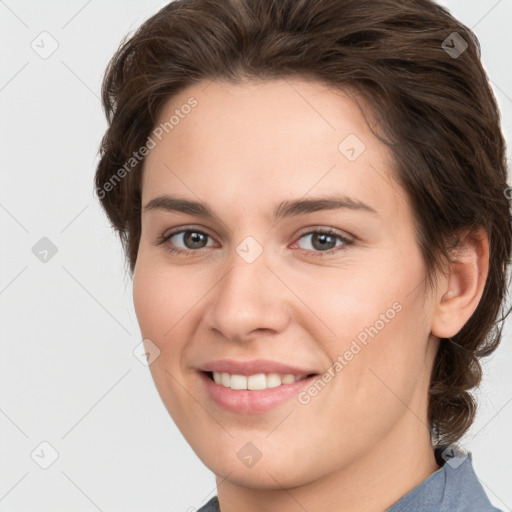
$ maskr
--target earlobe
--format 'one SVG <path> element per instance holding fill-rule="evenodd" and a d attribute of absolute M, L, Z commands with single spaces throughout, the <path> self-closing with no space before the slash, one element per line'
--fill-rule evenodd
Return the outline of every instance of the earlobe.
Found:
<path fill-rule="evenodd" d="M 448 267 L 448 274 L 440 282 L 432 322 L 431 332 L 435 336 L 442 338 L 448 338 L 457 334 L 468 320 L 476 309 L 482 296 L 488 274 L 489 258 L 489 246 L 487 234 L 483 228 L 479 227 L 460 238 L 458 246 L 452 254 Z"/>

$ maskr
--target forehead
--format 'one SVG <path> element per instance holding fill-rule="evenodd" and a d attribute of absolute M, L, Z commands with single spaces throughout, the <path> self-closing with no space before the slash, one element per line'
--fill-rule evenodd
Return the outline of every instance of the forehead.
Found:
<path fill-rule="evenodd" d="M 392 177 L 392 154 L 373 134 L 358 106 L 350 95 L 318 82 L 287 78 L 267 81 L 246 81 L 235 84 L 219 81 L 203 81 L 187 88 L 164 104 L 152 135 L 155 145 L 145 159 L 142 184 L 143 202 L 158 194 L 169 192 L 211 199 L 220 203 L 237 198 L 242 209 L 253 205 L 253 201 L 274 203 L 283 198 L 339 192 L 357 196 L 365 202 L 378 201 L 382 208 L 397 210 L 404 195 Z"/>

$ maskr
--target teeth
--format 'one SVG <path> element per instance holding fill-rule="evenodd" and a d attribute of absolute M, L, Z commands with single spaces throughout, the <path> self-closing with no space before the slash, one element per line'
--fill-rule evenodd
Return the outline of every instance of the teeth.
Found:
<path fill-rule="evenodd" d="M 221 376 L 221 384 L 226 387 L 230 387 L 230 381 L 231 377 L 229 373 L 222 373 Z M 214 376 L 216 372 L 214 372 Z"/>
<path fill-rule="evenodd" d="M 280 386 L 282 382 L 281 378 L 279 374 L 273 373 L 271 373 L 266 375 L 266 386 L 267 388 L 271 388 Z"/>
<path fill-rule="evenodd" d="M 305 375 L 301 376 L 297 376 L 292 374 L 282 374 L 272 373 L 266 374 L 262 373 L 246 376 L 235 374 L 231 374 L 224 372 L 213 372 L 213 378 L 216 383 L 229 388 L 237 390 L 243 390 L 247 389 L 252 390 L 260 390 L 272 388 L 282 385 L 291 384 L 305 377 Z"/>
<path fill-rule="evenodd" d="M 290 384 L 294 382 L 295 382 L 295 376 L 291 374 L 286 374 L 281 380 L 283 385 L 284 384 Z"/>
<path fill-rule="evenodd" d="M 238 375 L 231 375 L 230 383 L 230 387 L 233 389 L 238 390 L 242 390 L 247 389 L 247 380 L 248 380 L 246 376 Z"/>
<path fill-rule="evenodd" d="M 266 389 L 266 378 L 265 374 L 255 374 L 257 375 L 252 375 L 247 378 L 247 388 L 251 390 L 259 390 Z"/>

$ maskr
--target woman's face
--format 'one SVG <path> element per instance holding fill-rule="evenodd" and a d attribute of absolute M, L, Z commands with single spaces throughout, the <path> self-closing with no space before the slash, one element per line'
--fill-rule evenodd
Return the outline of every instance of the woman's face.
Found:
<path fill-rule="evenodd" d="M 142 184 L 142 230 L 133 284 L 136 313 L 150 358 L 152 375 L 165 406 L 195 452 L 213 472 L 247 487 L 281 488 L 304 484 L 327 474 L 363 465 L 370 456 L 395 457 L 399 442 L 414 435 L 427 436 L 426 402 L 431 367 L 438 340 L 430 335 L 434 301 L 425 292 L 425 269 L 415 237 L 412 213 L 403 192 L 393 179 L 390 151 L 372 135 L 359 109 L 349 98 L 318 83 L 287 79 L 264 83 L 246 82 L 236 85 L 215 81 L 193 85 L 171 100 L 162 111 L 145 161 Z"/>

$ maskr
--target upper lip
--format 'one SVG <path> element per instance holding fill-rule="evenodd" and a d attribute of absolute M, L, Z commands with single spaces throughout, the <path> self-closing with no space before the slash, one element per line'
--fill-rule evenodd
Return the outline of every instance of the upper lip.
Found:
<path fill-rule="evenodd" d="M 271 360 L 258 359 L 247 361 L 240 361 L 229 359 L 224 359 L 208 362 L 201 366 L 200 370 L 207 372 L 223 372 L 231 374 L 243 375 L 247 376 L 262 373 L 267 373 L 290 374 L 298 376 L 313 374 L 317 372 Z"/>

